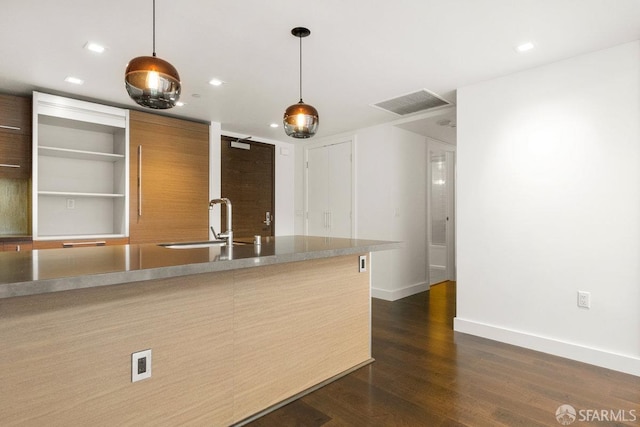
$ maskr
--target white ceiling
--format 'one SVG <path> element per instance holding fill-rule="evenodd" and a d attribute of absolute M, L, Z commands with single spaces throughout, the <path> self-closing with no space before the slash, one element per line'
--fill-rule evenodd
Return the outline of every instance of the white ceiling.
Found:
<path fill-rule="evenodd" d="M 400 119 L 396 115 L 373 108 L 372 104 L 425 88 L 455 103 L 456 88 L 585 53 L 640 39 L 640 0 L 212 0 L 156 0 L 156 55 L 171 62 L 179 71 L 183 85 L 182 99 L 187 105 L 169 110 L 166 114 L 222 123 L 222 130 L 262 138 L 290 141 L 281 128 L 271 129 L 269 123 L 280 123 L 286 106 L 298 102 L 298 39 L 290 34 L 292 27 L 307 26 L 312 34 L 303 40 L 303 99 L 320 111 L 320 129 L 316 138 Z M 152 0 L 115 0 L 103 1 L 71 0 L 3 0 L 0 21 L 0 92 L 28 94 L 33 89 L 136 108 L 124 89 L 123 75 L 127 62 L 133 57 L 152 54 Z M 441 126 L 431 116 L 411 124 L 402 119 L 402 127 L 426 135 L 444 131 L 455 138 L 455 128 Z M 88 40 L 105 44 L 107 51 L 100 56 L 82 48 Z M 537 48 L 524 54 L 516 53 L 514 46 L 531 40 Z M 77 86 L 64 82 L 66 75 L 85 79 L 84 85 Z M 222 87 L 212 87 L 207 83 L 214 76 L 226 82 Z"/>

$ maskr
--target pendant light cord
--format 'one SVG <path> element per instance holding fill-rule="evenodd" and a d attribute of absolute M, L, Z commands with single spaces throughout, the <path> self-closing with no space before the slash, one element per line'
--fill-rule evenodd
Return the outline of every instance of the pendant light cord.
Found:
<path fill-rule="evenodd" d="M 155 34 L 156 32 L 155 27 L 156 29 L 155 18 L 155 0 L 153 0 L 153 57 L 156 57 Z"/>
<path fill-rule="evenodd" d="M 303 103 L 302 96 L 302 36 L 299 36 L 300 44 L 299 48 L 300 52 L 299 59 L 299 65 L 300 71 L 299 76 L 300 80 L 299 84 L 300 102 L 301 103 Z"/>

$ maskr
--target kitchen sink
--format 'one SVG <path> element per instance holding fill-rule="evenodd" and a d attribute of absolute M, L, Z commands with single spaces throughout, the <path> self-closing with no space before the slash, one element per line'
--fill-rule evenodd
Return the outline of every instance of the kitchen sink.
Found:
<path fill-rule="evenodd" d="M 172 249 L 184 249 L 203 248 L 215 246 L 226 246 L 227 242 L 224 240 L 209 240 L 211 241 L 187 242 L 182 242 L 162 243 L 158 245 L 160 246 Z M 233 242 L 233 246 L 242 246 L 248 244 L 243 242 Z"/>

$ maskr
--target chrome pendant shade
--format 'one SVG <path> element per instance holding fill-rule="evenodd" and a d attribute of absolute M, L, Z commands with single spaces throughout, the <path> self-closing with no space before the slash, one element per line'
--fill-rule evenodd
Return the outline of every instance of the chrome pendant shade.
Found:
<path fill-rule="evenodd" d="M 310 30 L 303 27 L 296 27 L 290 32 L 295 36 L 300 38 L 300 101 L 288 107 L 284 113 L 283 122 L 283 126 L 286 134 L 294 138 L 302 139 L 309 138 L 315 135 L 318 129 L 319 121 L 319 116 L 317 110 L 312 106 L 304 103 L 302 97 L 302 38 L 310 35 Z"/>
<path fill-rule="evenodd" d="M 126 89 L 130 97 L 138 104 L 144 107 L 155 109 L 168 109 L 174 107 L 179 100 L 181 88 L 180 77 L 175 67 L 168 62 L 160 58 L 156 57 L 155 48 L 155 0 L 153 2 L 153 56 L 141 56 L 132 59 L 127 66 L 125 73 L 125 83 Z"/>

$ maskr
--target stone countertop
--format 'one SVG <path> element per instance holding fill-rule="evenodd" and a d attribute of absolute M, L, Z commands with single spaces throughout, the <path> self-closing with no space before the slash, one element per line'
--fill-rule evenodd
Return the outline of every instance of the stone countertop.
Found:
<path fill-rule="evenodd" d="M 52 249 L 17 252 L 0 252 L 0 298 L 6 298 L 121 284 L 140 281 L 254 267 L 400 248 L 400 242 L 306 236 L 279 236 L 275 237 L 262 237 L 262 245 L 239 244 L 232 247 L 216 246 L 202 248 L 180 249 L 167 248 L 153 244 L 122 245 L 66 249 Z"/>

